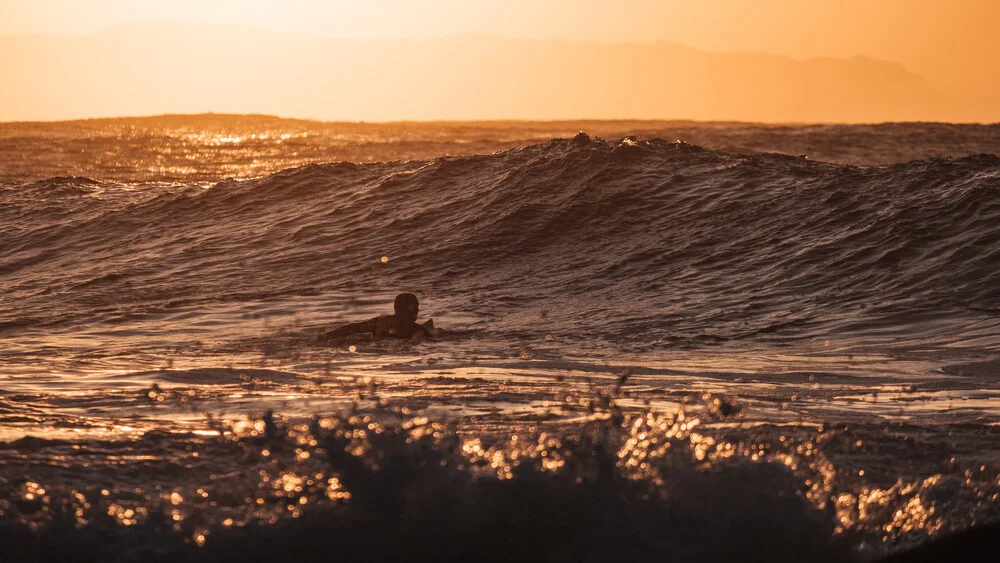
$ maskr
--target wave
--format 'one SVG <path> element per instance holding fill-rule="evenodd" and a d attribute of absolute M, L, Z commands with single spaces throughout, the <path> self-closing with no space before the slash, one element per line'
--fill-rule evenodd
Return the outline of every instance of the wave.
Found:
<path fill-rule="evenodd" d="M 664 561 L 868 561 L 891 550 L 890 561 L 926 561 L 933 554 L 995 550 L 995 483 L 979 490 L 970 472 L 932 475 L 910 483 L 893 471 L 889 486 L 852 492 L 852 475 L 834 469 L 828 457 L 841 444 L 856 442 L 857 434 L 846 426 L 820 435 L 797 434 L 786 427 L 769 443 L 757 430 L 726 435 L 724 402 L 707 394 L 703 399 L 710 410 L 696 417 L 681 412 L 626 414 L 617 407 L 613 394 L 596 397 L 591 416 L 564 431 L 531 431 L 509 435 L 459 435 L 456 427 L 390 404 L 297 423 L 272 414 L 226 422 L 208 419 L 213 432 L 178 434 L 154 429 L 123 446 L 97 441 L 82 447 L 95 468 L 67 482 L 65 459 L 80 455 L 76 442 L 28 437 L 0 444 L 0 451 L 29 452 L 56 473 L 0 480 L 0 556 L 13 561 L 276 561 L 294 556 L 297 561 L 361 560 L 602 561 L 610 559 Z M 118 473 L 119 452 L 145 459 L 176 455 L 176 460 L 145 464 L 141 480 L 126 470 L 124 481 Z M 103 455 L 113 459 L 112 473 L 100 469 Z"/>
<path fill-rule="evenodd" d="M 583 135 L 489 155 L 373 164 L 335 163 L 298 167 L 249 181 L 228 180 L 210 187 L 170 184 L 120 185 L 76 177 L 0 187 L 0 217 L 7 231 L 0 241 L 0 280 L 6 297 L 19 306 L 0 312 L 0 330 L 144 314 L 182 304 L 333 292 L 364 294 L 375 286 L 429 292 L 455 308 L 501 315 L 498 329 L 525 330 L 527 313 L 542 311 L 555 331 L 620 340 L 664 341 L 681 332 L 716 339 L 813 336 L 831 331 L 864 331 L 974 312 L 992 314 L 1000 308 L 1000 160 L 991 155 L 930 159 L 879 167 L 852 167 L 775 154 L 734 154 L 660 140 L 608 142 Z"/>

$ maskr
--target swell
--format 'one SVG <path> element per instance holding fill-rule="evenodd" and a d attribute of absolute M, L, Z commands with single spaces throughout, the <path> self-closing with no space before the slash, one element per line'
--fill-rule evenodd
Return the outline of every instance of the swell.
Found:
<path fill-rule="evenodd" d="M 796 336 L 879 327 L 890 317 L 905 325 L 908 313 L 942 317 L 1000 310 L 1000 158 L 984 155 L 861 168 L 771 154 L 743 156 L 658 140 L 609 142 L 582 136 L 490 155 L 365 165 L 344 163 L 302 166 L 250 181 L 226 181 L 209 188 L 178 185 L 117 185 L 70 177 L 0 189 L 0 216 L 6 232 L 0 241 L 0 288 L 13 307 L 0 312 L 0 329 L 140 315 L 180 304 L 336 292 L 420 290 L 462 309 L 499 315 L 498 330 L 530 330 L 539 310 L 552 330 L 617 340 L 668 341 L 681 332 L 723 339 L 785 334 Z"/>

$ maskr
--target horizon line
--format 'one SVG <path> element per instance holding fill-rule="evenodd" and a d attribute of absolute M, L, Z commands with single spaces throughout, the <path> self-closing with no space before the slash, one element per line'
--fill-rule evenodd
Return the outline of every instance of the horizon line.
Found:
<path fill-rule="evenodd" d="M 632 117 L 612 118 L 516 118 L 494 119 L 443 119 L 367 120 L 329 120 L 314 118 L 293 117 L 264 113 L 209 112 L 192 113 L 169 113 L 137 115 L 98 116 L 79 118 L 40 120 L 16 120 L 10 121 L 0 120 L 0 126 L 39 124 L 66 124 L 93 121 L 137 120 L 163 118 L 235 117 L 254 118 L 266 118 L 287 121 L 299 121 L 323 124 L 364 125 L 446 124 L 468 124 L 472 123 L 493 124 L 505 124 L 518 123 L 522 124 L 601 123 L 629 122 L 634 123 L 678 123 L 726 125 L 761 125 L 771 127 L 834 126 L 892 125 L 901 124 L 921 124 L 999 126 L 1000 122 L 919 120 L 901 121 L 865 121 L 851 122 L 795 121 L 753 121 L 732 119 L 704 120 L 685 118 L 636 118 Z"/>

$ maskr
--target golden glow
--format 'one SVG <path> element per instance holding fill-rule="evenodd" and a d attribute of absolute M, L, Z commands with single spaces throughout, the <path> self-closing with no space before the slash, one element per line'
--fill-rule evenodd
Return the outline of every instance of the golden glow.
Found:
<path fill-rule="evenodd" d="M 173 0 L 6 0 L 0 4 L 0 34 L 46 33 L 76 38 L 37 37 L 14 44 L 0 37 L 0 75 L 32 88 L 0 96 L 0 120 L 62 118 L 196 112 L 262 113 L 329 119 L 611 118 L 615 117 L 784 120 L 811 115 L 772 98 L 801 85 L 780 69 L 792 62 L 775 58 L 769 66 L 749 53 L 769 53 L 796 58 L 837 57 L 856 67 L 850 79 L 859 91 L 883 86 L 868 73 L 885 76 L 890 70 L 866 67 L 851 58 L 859 55 L 900 64 L 949 101 L 947 108 L 930 100 L 915 100 L 909 113 L 876 107 L 867 113 L 831 112 L 815 115 L 824 120 L 894 119 L 912 117 L 986 121 L 1000 119 L 1000 46 L 991 29 L 1000 18 L 1000 3 L 980 0 L 813 0 L 620 0 L 420 0 L 286 0 Z M 597 44 L 578 46 L 566 56 L 567 43 L 485 43 L 467 34 L 491 34 L 499 37 L 635 43 L 669 41 L 710 52 L 738 52 L 744 55 L 716 65 L 694 58 L 694 67 L 635 83 L 631 69 L 653 54 L 640 50 L 612 50 L 596 55 Z M 724 99 L 695 104 L 719 74 L 749 74 L 736 85 L 764 82 L 775 86 L 741 105 Z M 664 106 L 648 106 L 610 92 L 638 89 L 665 100 Z M 608 91 L 603 107 L 575 103 L 585 89 Z M 574 68 L 590 72 L 602 83 L 582 84 L 568 79 Z M 193 25 L 163 36 L 162 23 L 134 26 L 136 22 L 182 22 Z M 461 59 L 465 51 L 488 62 L 481 69 Z M 521 83 L 523 99 L 503 82 L 514 77 Z M 513 59 L 488 58 L 490 49 L 513 53 Z M 904 94 L 915 86 L 902 79 L 893 82 Z M 808 90 L 800 99 L 804 107 L 818 102 Z M 703 90 L 684 98 L 684 89 L 700 84 Z M 316 37 L 341 38 L 339 43 L 320 40 Z M 363 42 L 357 38 L 381 38 L 381 42 Z M 219 139 L 219 143 L 239 143 L 241 139 Z M 451 40 L 418 41 L 449 36 Z M 87 59 L 73 60 L 74 51 Z M 858 102 L 844 98 L 845 107 Z M 738 60 L 750 61 L 742 70 Z"/>

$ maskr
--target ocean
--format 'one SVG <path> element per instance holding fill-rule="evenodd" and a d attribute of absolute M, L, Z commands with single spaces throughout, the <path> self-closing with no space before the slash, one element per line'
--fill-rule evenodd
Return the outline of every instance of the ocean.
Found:
<path fill-rule="evenodd" d="M 937 124 L 824 125 L 669 122 L 324 123 L 259 116 L 201 115 L 0 125 L 0 561 L 477 560 L 865 561 L 902 553 L 953 533 L 1000 521 L 1000 126 Z M 399 292 L 413 292 L 441 334 L 424 341 L 321 338 L 331 327 L 388 313 Z"/>

